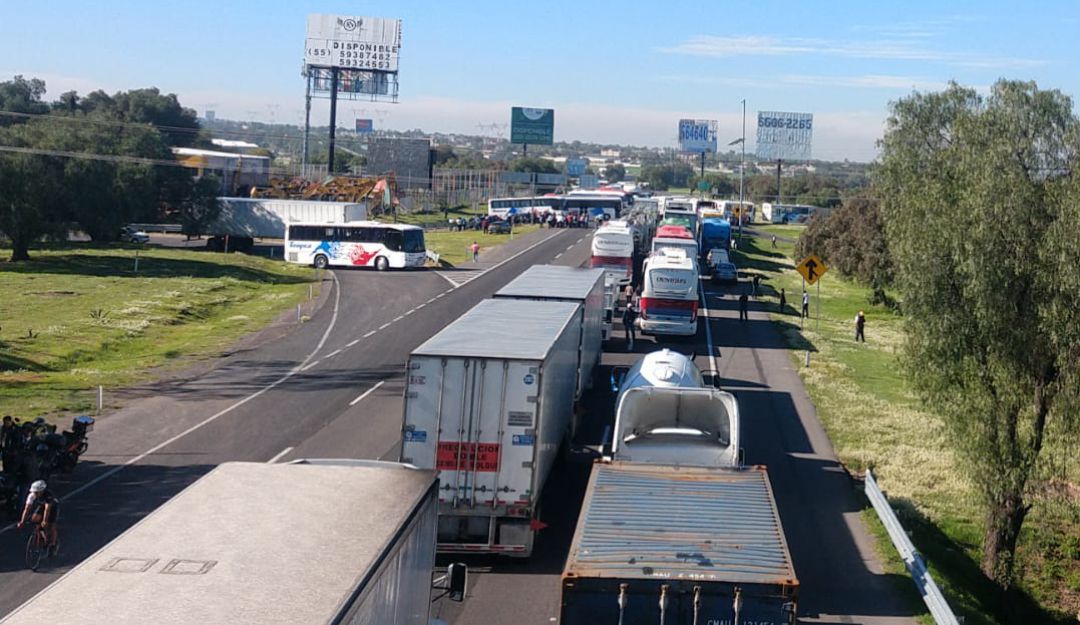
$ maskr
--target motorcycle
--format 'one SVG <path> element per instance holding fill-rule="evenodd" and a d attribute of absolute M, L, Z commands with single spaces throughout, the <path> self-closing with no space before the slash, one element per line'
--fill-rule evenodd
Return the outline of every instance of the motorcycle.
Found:
<path fill-rule="evenodd" d="M 40 461 L 39 467 L 46 480 L 54 471 L 66 474 L 73 472 L 80 456 L 88 449 L 87 434 L 94 429 L 95 418 L 83 415 L 74 418 L 71 430 L 65 430 L 59 434 L 55 433 L 55 426 L 48 426 L 49 430 L 42 436 L 39 428 L 38 443 L 35 448 L 35 453 Z"/>

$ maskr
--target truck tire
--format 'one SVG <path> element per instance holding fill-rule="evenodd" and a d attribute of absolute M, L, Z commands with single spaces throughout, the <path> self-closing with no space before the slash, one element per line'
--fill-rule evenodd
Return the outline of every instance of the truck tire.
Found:
<path fill-rule="evenodd" d="M 323 254 L 319 254 L 315 256 L 313 264 L 318 269 L 326 269 L 328 266 L 328 258 Z"/>
<path fill-rule="evenodd" d="M 389 261 L 384 257 L 376 257 L 375 265 L 376 269 L 381 272 L 387 271 L 389 267 Z"/>

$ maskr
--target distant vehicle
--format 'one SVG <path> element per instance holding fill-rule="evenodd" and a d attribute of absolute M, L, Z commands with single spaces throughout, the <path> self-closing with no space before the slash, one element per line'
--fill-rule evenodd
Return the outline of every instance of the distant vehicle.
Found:
<path fill-rule="evenodd" d="M 509 234 L 511 231 L 511 224 L 505 220 L 493 220 L 488 223 L 488 234 Z"/>
<path fill-rule="evenodd" d="M 698 272 L 695 264 L 682 250 L 665 250 L 650 257 L 645 267 L 638 323 L 643 333 L 694 336 L 697 331 L 698 294 Z M 660 239 L 654 239 L 654 247 Z"/>
<path fill-rule="evenodd" d="M 728 220 L 734 225 L 741 223 L 746 224 L 753 222 L 755 215 L 755 206 L 753 202 L 745 201 L 741 202 L 733 200 L 727 200 L 720 203 L 718 207 L 723 214 L 723 217 Z"/>
<path fill-rule="evenodd" d="M 542 196 L 535 196 L 508 198 L 496 198 L 488 200 L 488 216 L 505 217 L 511 209 L 516 209 L 516 215 L 526 215 L 535 212 L 539 214 L 547 213 L 559 207 L 561 203 L 561 197 L 556 195 L 546 195 Z"/>
<path fill-rule="evenodd" d="M 738 283 L 738 273 L 736 265 L 731 262 L 725 250 L 714 248 L 709 254 L 707 262 L 710 272 L 710 277 L 713 282 L 726 283 Z"/>
<path fill-rule="evenodd" d="M 230 462 L 221 464 L 170 499 L 3 619 L 12 625 L 72 622 L 202 625 L 212 623 L 279 623 L 391 625 L 429 625 L 439 489 L 434 473 L 394 463 L 359 460 L 316 460 L 285 464 Z M 465 572 L 458 567 L 452 576 L 451 600 L 464 594 Z"/>
<path fill-rule="evenodd" d="M 772 223 L 803 223 L 809 220 L 812 215 L 824 209 L 818 207 L 809 205 L 762 203 L 762 215 L 765 221 Z"/>
<path fill-rule="evenodd" d="M 597 229 L 592 238 L 590 266 L 594 268 L 603 268 L 609 282 L 622 286 L 630 283 L 632 279 L 633 267 L 633 259 L 635 244 L 633 230 L 624 222 L 607 222 Z"/>
<path fill-rule="evenodd" d="M 700 249 L 703 251 L 719 248 L 725 249 L 729 248 L 732 231 L 731 225 L 726 219 L 710 218 L 704 218 L 701 223 L 699 237 Z"/>
<path fill-rule="evenodd" d="M 210 235 L 205 242 L 208 248 L 215 251 L 244 252 L 251 252 L 256 238 L 285 239 L 287 224 L 335 224 L 367 220 L 367 205 L 362 203 L 275 199 L 259 199 L 235 197 L 220 197 L 221 213 L 204 230 Z"/>
<path fill-rule="evenodd" d="M 607 219 L 618 219 L 621 215 L 625 205 L 622 194 L 618 193 L 574 192 L 562 197 L 559 208 L 568 212 L 594 219 L 598 215 L 603 215 Z"/>
<path fill-rule="evenodd" d="M 387 224 L 371 221 L 361 221 L 338 224 L 321 224 L 301 223 L 288 225 L 285 237 L 285 257 L 288 262 L 310 265 L 320 268 L 335 266 L 374 267 L 379 270 L 423 267 L 426 261 L 426 252 L 423 229 L 413 225 Z"/>
<path fill-rule="evenodd" d="M 685 227 L 690 231 L 692 236 L 696 233 L 698 225 L 699 218 L 696 207 L 697 200 L 691 198 L 677 197 L 667 199 L 662 208 L 660 224 L 680 225 Z"/>
<path fill-rule="evenodd" d="M 693 238 L 688 230 L 680 226 L 661 226 L 657 230 L 652 242 L 650 258 L 659 254 L 664 249 L 672 249 L 681 250 L 691 261 L 696 268 L 699 256 L 699 247 L 697 241 Z"/>
<path fill-rule="evenodd" d="M 149 242 L 150 238 L 147 233 L 132 226 L 127 226 L 121 229 L 120 236 L 121 241 L 141 244 L 145 244 Z"/>

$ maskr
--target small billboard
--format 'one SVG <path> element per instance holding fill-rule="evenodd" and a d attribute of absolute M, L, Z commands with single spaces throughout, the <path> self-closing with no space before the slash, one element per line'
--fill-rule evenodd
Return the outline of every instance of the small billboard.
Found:
<path fill-rule="evenodd" d="M 589 163 L 588 159 L 582 158 L 568 158 L 566 162 L 566 168 L 568 176 L 578 177 L 584 174 L 587 170 Z"/>
<path fill-rule="evenodd" d="M 359 134 L 369 134 L 373 132 L 373 119 L 363 119 L 357 118 L 355 121 L 355 132 Z"/>
<path fill-rule="evenodd" d="M 680 119 L 678 129 L 678 136 L 679 146 L 682 151 L 696 153 L 712 153 L 717 151 L 717 140 L 718 122 L 713 120 Z"/>
<path fill-rule="evenodd" d="M 511 144 L 553 145 L 554 109 L 549 109 L 522 107 L 512 107 L 511 124 Z"/>

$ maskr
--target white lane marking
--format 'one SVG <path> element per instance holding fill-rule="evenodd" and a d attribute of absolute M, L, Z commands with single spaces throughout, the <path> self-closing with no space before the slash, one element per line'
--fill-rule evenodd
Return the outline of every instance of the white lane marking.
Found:
<path fill-rule="evenodd" d="M 369 338 L 377 333 L 377 330 L 373 330 L 368 332 L 363 335 L 363 338 Z"/>
<path fill-rule="evenodd" d="M 709 352 L 709 360 L 712 373 L 714 377 L 719 375 L 719 370 L 716 359 L 711 330 L 711 326 L 712 322 L 707 304 L 707 297 L 705 294 L 704 288 L 700 288 L 699 291 L 701 295 L 702 306 L 704 310 L 707 344 Z"/>
<path fill-rule="evenodd" d="M 59 499 L 62 501 L 70 499 L 118 473 L 127 467 L 139 462 L 189 434 L 198 430 L 228 413 L 275 388 L 289 379 L 302 369 L 297 367 L 292 369 L 283 376 L 259 390 L 225 408 L 178 434 L 164 441 L 144 452 L 105 472 Z M 335 292 L 335 299 L 333 312 L 330 323 L 316 347 L 301 363 L 301 367 L 307 364 L 323 346 L 334 328 L 337 320 L 340 301 L 340 285 L 335 274 L 331 270 Z M 15 528 L 13 523 L 0 529 L 0 535 Z"/>
<path fill-rule="evenodd" d="M 266 462 L 269 464 L 275 463 L 294 449 L 294 447 L 290 446 L 284 449 L 272 458 Z"/>
<path fill-rule="evenodd" d="M 554 259 L 555 260 L 559 259 L 565 252 L 561 252 L 555 256 Z"/>
<path fill-rule="evenodd" d="M 330 358 L 335 356 L 341 352 L 341 348 L 327 354 L 326 358 Z"/>
<path fill-rule="evenodd" d="M 414 313 L 417 309 L 418 308 L 414 308 L 409 310 L 402 315 L 402 317 L 406 317 Z"/>
<path fill-rule="evenodd" d="M 390 323 L 393 323 L 401 320 L 402 318 L 403 320 L 404 315 L 399 315 L 393 319 Z"/>
<path fill-rule="evenodd" d="M 565 251 L 571 251 L 576 244 L 576 243 L 567 247 Z M 580 240 L 579 241 L 580 243 Z"/>
<path fill-rule="evenodd" d="M 377 329 L 380 330 L 380 331 L 385 329 L 390 326 L 392 322 L 388 322 L 383 324 Z"/>
<path fill-rule="evenodd" d="M 371 388 L 366 391 L 357 397 L 348 404 L 351 406 L 353 406 L 361 401 L 384 384 L 384 381 L 380 381 Z"/>
<path fill-rule="evenodd" d="M 356 345 L 359 341 L 359 339 L 354 339 L 347 344 L 346 347 L 352 347 Z"/>
<path fill-rule="evenodd" d="M 321 358 L 320 360 L 316 360 L 300 368 L 300 372 L 306 371 L 318 365 L 321 361 Z"/>
<path fill-rule="evenodd" d="M 440 296 L 436 296 L 431 298 L 425 302 L 425 305 L 428 304 L 434 303 L 438 298 Z"/>
<path fill-rule="evenodd" d="M 457 283 L 448 276 L 442 272 L 436 271 L 435 272 L 435 273 L 446 280 L 452 285 L 455 287 L 457 286 Z"/>

